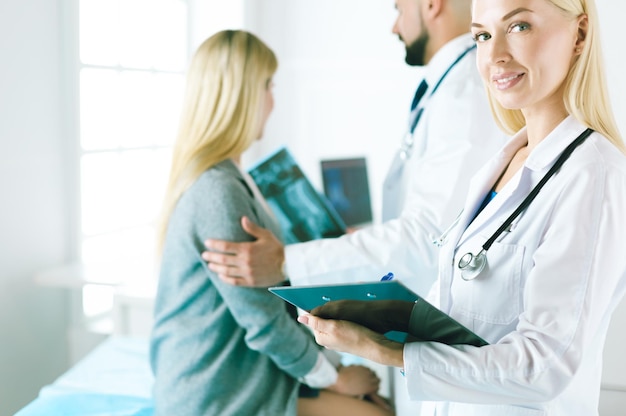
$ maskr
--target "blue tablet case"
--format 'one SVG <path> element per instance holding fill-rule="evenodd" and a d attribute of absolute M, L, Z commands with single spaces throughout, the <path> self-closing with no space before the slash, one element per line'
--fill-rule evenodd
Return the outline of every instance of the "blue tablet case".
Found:
<path fill-rule="evenodd" d="M 270 287 L 269 291 L 301 309 L 309 311 L 330 301 L 339 300 L 359 300 L 364 301 L 387 300 L 394 300 L 415 302 L 414 310 L 412 315 L 413 319 L 423 323 L 411 335 L 411 341 L 435 341 L 451 345 L 464 344 L 479 346 L 487 345 L 487 342 L 448 315 L 432 305 L 398 281 L 377 281 L 375 282 L 312 286 L 292 286 Z M 394 332 L 385 334 L 388 338 L 404 343 L 407 335 L 403 333 Z"/>

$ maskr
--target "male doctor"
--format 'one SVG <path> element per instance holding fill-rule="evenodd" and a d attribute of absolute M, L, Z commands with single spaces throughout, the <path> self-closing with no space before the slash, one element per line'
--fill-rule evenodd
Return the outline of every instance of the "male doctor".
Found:
<path fill-rule="evenodd" d="M 438 247 L 432 243 L 455 219 L 462 208 L 470 178 L 506 141 L 506 137 L 496 125 L 491 115 L 484 88 L 476 68 L 476 58 L 474 42 L 469 33 L 471 0 L 396 0 L 397 18 L 392 30 L 406 45 L 406 64 L 414 66 L 424 66 L 424 78 L 417 90 L 412 104 L 407 133 L 390 167 L 383 189 L 383 223 L 363 228 L 341 237 L 283 246 L 272 233 L 243 218 L 242 227 L 257 240 L 240 243 L 212 240 L 206 240 L 207 251 L 202 255 L 211 268 L 226 282 L 237 285 L 271 286 L 287 279 L 294 285 L 337 283 L 376 280 L 390 271 L 405 284 L 419 294 L 426 295 L 437 276 Z M 408 403 L 405 387 L 395 386 L 396 414 L 416 413 L 417 406 Z M 398 374 L 396 380 L 402 382 L 402 377 Z"/>

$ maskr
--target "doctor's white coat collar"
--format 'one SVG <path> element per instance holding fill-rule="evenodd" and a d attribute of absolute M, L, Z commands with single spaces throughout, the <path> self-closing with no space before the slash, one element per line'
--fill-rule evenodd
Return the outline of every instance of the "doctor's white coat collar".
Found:
<path fill-rule="evenodd" d="M 453 62 L 465 51 L 473 46 L 475 42 L 474 41 L 471 34 L 467 33 L 456 38 L 445 44 L 442 48 L 438 50 L 425 67 L 424 78 L 428 85 L 428 89 L 425 95 L 429 97 L 435 85 L 440 81 L 442 76 L 450 67 Z"/>
<path fill-rule="evenodd" d="M 527 132 L 525 127 L 518 132 L 471 180 L 464 209 L 455 232 L 450 237 L 451 243 L 457 246 L 461 243 L 461 237 L 465 240 L 472 235 L 508 201 L 510 197 L 518 191 L 522 177 L 535 173 L 532 180 L 531 187 L 536 185 L 544 174 L 548 171 L 565 148 L 579 135 L 587 128 L 579 122 L 572 116 L 567 116 L 546 138 L 542 140 L 530 154 L 522 167 L 499 193 L 497 197 L 486 206 L 479 216 L 472 221 L 478 208 L 519 148 L 527 144 Z M 530 188 L 525 190 L 519 201 L 530 192 Z"/>

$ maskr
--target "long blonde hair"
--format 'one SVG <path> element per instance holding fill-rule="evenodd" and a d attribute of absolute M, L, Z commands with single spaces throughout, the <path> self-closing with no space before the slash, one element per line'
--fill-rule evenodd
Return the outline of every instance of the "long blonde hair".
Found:
<path fill-rule="evenodd" d="M 163 208 L 157 231 L 158 249 L 162 250 L 169 219 L 180 197 L 195 181 L 207 169 L 227 159 L 240 156 L 257 138 L 261 131 L 263 95 L 278 65 L 276 57 L 272 50 L 253 34 L 240 30 L 226 30 L 217 33 L 205 40 L 195 52 L 188 71 L 186 88 L 178 133 L 173 149 L 173 155 L 169 181 L 166 189 Z"/>
<path fill-rule="evenodd" d="M 604 69 L 601 45 L 598 30 L 598 16 L 594 0 L 547 0 L 570 16 L 575 17 L 587 14 L 588 20 L 588 29 L 580 56 L 575 60 L 568 73 L 565 83 L 564 101 L 567 111 L 582 123 L 607 137 L 618 148 L 626 154 L 626 148 L 619 132 L 610 103 Z M 489 101 L 497 123 L 509 134 L 513 134 L 526 125 L 526 121 L 520 110 L 504 109 L 488 90 Z"/>

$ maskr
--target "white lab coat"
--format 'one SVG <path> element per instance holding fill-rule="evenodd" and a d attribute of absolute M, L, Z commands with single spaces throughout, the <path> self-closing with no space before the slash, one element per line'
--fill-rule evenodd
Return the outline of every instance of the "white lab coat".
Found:
<path fill-rule="evenodd" d="M 437 277 L 438 248 L 432 242 L 454 219 L 461 209 L 471 176 L 509 139 L 496 125 L 489 109 L 484 87 L 477 70 L 475 50 L 470 51 L 453 67 L 432 96 L 433 88 L 458 57 L 475 43 L 468 33 L 451 41 L 439 50 L 423 70 L 429 87 L 415 112 L 424 109 L 413 135 L 414 145 L 409 159 L 404 163 L 396 156 L 394 163 L 401 163 L 400 179 L 394 190 L 383 189 L 385 217 L 396 218 L 335 239 L 325 239 L 287 246 L 285 250 L 287 274 L 293 285 L 331 284 L 375 280 L 390 271 L 402 282 L 419 294 L 426 295 Z M 393 368 L 391 388 L 397 416 L 418 415 L 420 403 L 410 402 L 400 371 Z M 391 165 L 389 175 L 399 166 Z M 394 140 L 391 145 L 396 146 L 400 144 Z"/>
<path fill-rule="evenodd" d="M 419 293 L 426 295 L 436 278 L 438 250 L 432 242 L 460 211 L 471 176 L 500 148 L 507 138 L 497 127 L 490 113 L 483 85 L 476 69 L 475 51 L 468 53 L 448 74 L 434 95 L 430 96 L 430 90 L 460 54 L 474 43 L 469 34 L 454 40 L 439 50 L 425 69 L 426 79 L 430 86 L 421 102 L 424 112 L 414 132 L 414 150 L 402 172 L 401 191 L 396 193 L 394 201 L 400 217 L 338 238 L 319 240 L 287 246 L 285 250 L 287 274 L 293 285 L 339 283 L 376 280 L 390 271 L 400 280 Z M 390 146 L 400 144 L 394 140 Z"/>
<path fill-rule="evenodd" d="M 611 314 L 626 290 L 626 258 L 623 247 L 626 233 L 626 157 L 601 135 L 595 132 L 573 153 L 560 170 L 547 183 L 527 209 L 487 252 L 488 267 L 475 281 L 463 281 L 456 266 L 461 256 L 468 252 L 476 253 L 493 232 L 518 205 L 554 162 L 563 149 L 586 128 L 569 116 L 530 154 L 523 167 L 471 223 L 471 218 L 517 149 L 527 142 L 524 129 L 473 178 L 461 220 L 441 250 L 439 279 L 430 299 L 443 310 L 492 344 L 484 347 L 452 347 L 434 343 L 413 343 L 405 345 L 404 358 L 407 385 L 412 399 L 438 401 L 436 416 L 507 415 L 587 416 L 597 414 L 601 375 L 603 346 Z"/>

